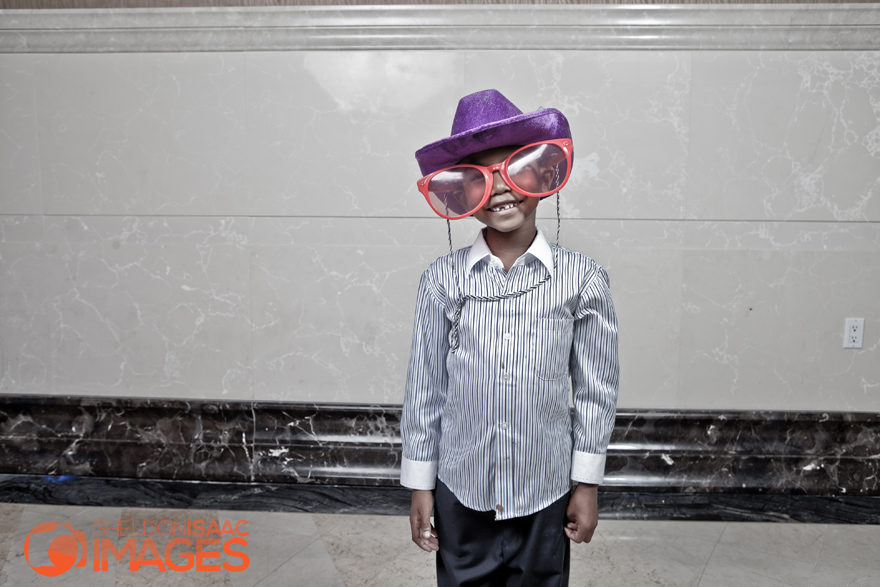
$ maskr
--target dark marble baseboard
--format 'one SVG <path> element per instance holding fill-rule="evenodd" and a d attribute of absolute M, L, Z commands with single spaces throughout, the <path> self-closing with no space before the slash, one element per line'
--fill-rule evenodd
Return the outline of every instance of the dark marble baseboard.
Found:
<path fill-rule="evenodd" d="M 0 475 L 0 502 L 55 505 L 192 509 L 214 509 L 236 511 L 271 511 L 371 515 L 408 515 L 410 491 L 400 487 L 350 486 L 280 483 L 229 483 L 88 477 L 47 478 L 33 475 Z M 736 522 L 789 522 L 835 524 L 880 524 L 880 497 L 848 496 L 812 496 L 789 494 L 647 492 L 617 491 L 604 489 L 599 492 L 600 519 L 624 520 L 721 521 Z"/>
<path fill-rule="evenodd" d="M 159 487 L 164 505 L 178 490 L 182 508 L 201 499 L 239 503 L 275 499 L 286 508 L 305 495 L 312 508 L 335 495 L 360 495 L 351 502 L 370 514 L 370 497 L 397 493 L 400 456 L 400 405 L 383 406 L 120 398 L 0 395 L 0 472 L 7 479 L 32 479 L 29 486 L 46 477 L 72 476 L 73 484 L 58 483 L 38 489 L 43 495 L 77 495 L 75 488 L 98 484 L 103 500 L 134 499 Z M 803 519 L 802 508 L 833 520 L 857 522 L 865 518 L 861 502 L 876 507 L 880 494 L 880 414 L 859 413 L 670 411 L 619 411 L 608 452 L 603 512 L 607 516 L 667 516 L 669 520 L 737 512 L 738 519 Z M 15 494 L 18 481 L 9 481 L 2 495 Z"/>

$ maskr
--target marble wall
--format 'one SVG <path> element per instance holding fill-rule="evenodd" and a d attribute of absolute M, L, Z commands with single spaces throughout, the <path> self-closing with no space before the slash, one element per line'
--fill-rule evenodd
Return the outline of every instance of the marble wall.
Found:
<path fill-rule="evenodd" d="M 570 117 L 575 143 L 574 177 L 562 195 L 562 244 L 591 255 L 608 269 L 621 326 L 621 408 L 879 411 L 880 407 L 880 47 L 850 50 L 828 47 L 812 50 L 691 48 L 655 50 L 534 48 L 516 48 L 200 51 L 0 52 L 0 393 L 23 393 L 324 402 L 401 402 L 417 280 L 424 266 L 447 249 L 445 223 L 432 215 L 416 188 L 415 149 L 448 134 L 457 98 L 472 91 L 497 87 L 525 111 L 553 106 Z M 844 318 L 865 317 L 864 349 L 842 349 Z M 467 246 L 478 228 L 476 221 L 459 221 L 453 231 L 455 246 Z M 548 234 L 555 233 L 554 207 L 548 200 L 539 211 Z"/>

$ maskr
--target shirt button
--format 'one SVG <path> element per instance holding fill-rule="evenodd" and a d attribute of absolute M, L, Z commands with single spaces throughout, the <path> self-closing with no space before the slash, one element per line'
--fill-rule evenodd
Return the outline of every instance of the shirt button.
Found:
<path fill-rule="evenodd" d="M 508 426 L 507 422 L 502 422 L 500 426 L 502 430 L 507 430 Z"/>
<path fill-rule="evenodd" d="M 510 333 L 505 333 L 503 336 L 503 340 L 506 341 L 510 341 L 512 338 L 512 334 Z"/>
<path fill-rule="evenodd" d="M 506 381 L 510 381 L 511 377 L 510 374 L 506 373 L 503 376 L 503 380 Z"/>

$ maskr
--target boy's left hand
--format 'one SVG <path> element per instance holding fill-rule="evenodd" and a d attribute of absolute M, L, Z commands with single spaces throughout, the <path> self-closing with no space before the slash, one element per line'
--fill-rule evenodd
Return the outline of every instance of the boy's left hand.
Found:
<path fill-rule="evenodd" d="M 563 530 L 569 539 L 577 543 L 585 542 L 589 543 L 598 524 L 598 485 L 579 483 L 571 497 L 566 512 L 568 522 Z"/>

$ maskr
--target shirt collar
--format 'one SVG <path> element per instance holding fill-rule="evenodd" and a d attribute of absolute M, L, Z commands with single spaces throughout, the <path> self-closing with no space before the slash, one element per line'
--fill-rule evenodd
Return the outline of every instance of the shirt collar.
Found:
<path fill-rule="evenodd" d="M 536 237 L 525 253 L 517 259 L 512 267 L 526 264 L 534 260 L 540 261 L 552 275 L 553 271 L 553 252 L 542 231 L 538 227 Z M 493 259 L 500 267 L 500 260 L 492 254 L 485 240 L 484 231 L 480 229 L 473 245 L 469 248 L 466 267 L 469 274 L 476 264 L 486 258 L 491 263 Z"/>

